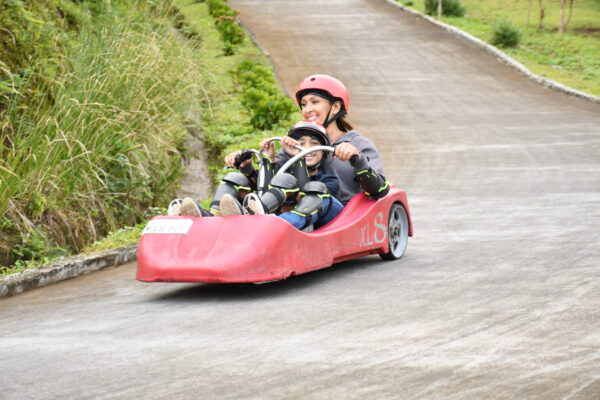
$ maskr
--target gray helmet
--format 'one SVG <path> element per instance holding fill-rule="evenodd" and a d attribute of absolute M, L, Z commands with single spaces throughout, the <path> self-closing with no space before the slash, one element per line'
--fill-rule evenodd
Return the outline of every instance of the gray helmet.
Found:
<path fill-rule="evenodd" d="M 318 140 L 322 144 L 320 145 L 329 146 L 330 144 L 330 140 L 326 128 L 319 123 L 308 120 L 304 120 L 295 124 L 289 131 L 288 136 L 296 140 L 297 140 L 304 136 L 309 136 Z"/>

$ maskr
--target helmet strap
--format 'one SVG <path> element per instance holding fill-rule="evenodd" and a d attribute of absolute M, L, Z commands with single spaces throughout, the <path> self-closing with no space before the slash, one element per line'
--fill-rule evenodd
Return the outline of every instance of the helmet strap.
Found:
<path fill-rule="evenodd" d="M 307 169 L 309 173 L 311 173 L 316 170 L 320 167 L 320 162 L 310 167 L 307 166 Z"/>
<path fill-rule="evenodd" d="M 330 119 L 329 116 L 330 118 L 331 111 L 333 107 L 333 103 L 328 112 L 323 124 L 323 125 L 326 129 L 330 124 L 346 114 L 344 109 L 343 108 L 335 115 Z"/>

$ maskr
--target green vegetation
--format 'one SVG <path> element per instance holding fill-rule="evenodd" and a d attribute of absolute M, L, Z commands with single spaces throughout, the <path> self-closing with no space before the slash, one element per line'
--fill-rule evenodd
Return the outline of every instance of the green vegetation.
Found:
<path fill-rule="evenodd" d="M 521 34 L 520 30 L 508 21 L 503 19 L 498 21 L 494 26 L 491 42 L 494 46 L 505 48 L 512 47 L 516 47 L 519 43 L 521 38 Z"/>
<path fill-rule="evenodd" d="M 224 44 L 223 50 L 225 55 L 233 55 L 238 46 L 243 43 L 245 35 L 241 27 L 237 23 L 235 19 L 238 13 L 228 7 L 223 0 L 208 0 L 207 2 L 209 14 L 215 18 L 215 24 Z"/>
<path fill-rule="evenodd" d="M 233 18 L 236 29 L 221 28 L 224 16 L 234 17 L 231 13 L 210 15 L 207 3 L 188 0 L 173 2 L 130 0 L 94 0 L 86 2 L 66 0 L 39 0 L 26 3 L 20 0 L 0 0 L 0 127 L 0 273 L 9 273 L 81 251 L 110 232 L 119 232 L 101 246 L 113 246 L 136 241 L 142 223 L 173 197 L 185 156 L 186 126 L 199 119 L 215 180 L 222 171 L 222 156 L 236 148 L 255 146 L 263 135 L 275 135 L 291 122 L 291 100 L 283 97 L 262 54 L 247 39 Z M 274 117 L 265 110 L 249 112 L 249 87 L 243 83 L 252 70 L 259 76 L 258 88 L 268 101 L 283 105 Z"/>
<path fill-rule="evenodd" d="M 511 25 L 521 33 L 520 44 L 513 48 L 505 48 L 505 52 L 523 64 L 533 72 L 576 89 L 600 97 L 600 21 L 600 2 L 596 0 L 574 0 L 573 11 L 569 21 L 569 9 L 565 10 L 566 15 L 564 19 L 569 22 L 564 33 L 559 34 L 560 14 L 560 1 L 543 1 L 544 8 L 543 29 L 540 29 L 540 10 L 538 1 L 520 0 L 493 1 L 461 0 L 467 11 L 466 17 L 442 17 L 442 21 L 459 28 L 483 40 L 492 43 L 495 26 L 502 20 L 509 21 Z M 421 12 L 425 11 L 425 0 L 412 0 L 412 7 Z"/>
<path fill-rule="evenodd" d="M 214 21 L 208 18 L 209 11 L 204 3 L 199 3 L 193 0 L 177 0 L 180 12 L 187 22 L 189 30 L 198 33 L 202 32 L 204 40 L 203 49 L 206 58 L 205 73 L 212 78 L 207 89 L 211 99 L 210 107 L 202 116 L 203 137 L 209 161 L 209 167 L 214 184 L 223 173 L 223 157 L 230 152 L 242 148 L 256 148 L 263 137 L 283 135 L 292 123 L 292 116 L 297 110 L 290 99 L 283 95 L 268 61 L 255 45 L 246 40 L 236 48 L 234 55 L 222 57 L 223 37 L 212 28 L 223 14 L 227 15 L 228 11 L 223 11 L 223 7 L 227 7 L 222 0 L 207 1 L 208 5 L 213 4 L 213 15 L 217 15 Z M 252 108 L 252 98 L 262 98 L 263 103 L 258 99 Z M 261 105 L 270 103 L 274 105 L 273 109 Z M 253 85 L 248 84 L 249 77 L 254 77 Z"/>
<path fill-rule="evenodd" d="M 442 0 L 441 4 L 442 8 L 441 12 L 443 16 L 463 17 L 466 13 L 466 9 L 462 6 L 459 0 Z M 440 0 L 425 0 L 424 7 L 425 12 L 429 15 L 437 15 L 440 3 Z"/>

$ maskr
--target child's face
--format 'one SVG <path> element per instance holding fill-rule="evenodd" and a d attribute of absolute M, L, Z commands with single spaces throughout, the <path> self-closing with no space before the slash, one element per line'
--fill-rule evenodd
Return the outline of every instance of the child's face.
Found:
<path fill-rule="evenodd" d="M 323 155 L 323 151 L 316 151 L 305 156 L 306 163 L 307 167 L 311 167 L 321 162 Z M 316 138 L 308 136 L 303 136 L 297 140 L 304 149 L 322 145 Z"/>

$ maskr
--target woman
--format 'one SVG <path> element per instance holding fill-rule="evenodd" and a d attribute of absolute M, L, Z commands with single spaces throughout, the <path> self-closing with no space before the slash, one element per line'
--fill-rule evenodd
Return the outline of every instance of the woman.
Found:
<path fill-rule="evenodd" d="M 373 143 L 354 129 L 344 118 L 349 110 L 350 96 L 344 84 L 332 76 L 316 74 L 305 78 L 299 85 L 295 94 L 295 99 L 305 120 L 316 122 L 324 126 L 327 130 L 331 144 L 335 148 L 334 157 L 327 157 L 323 160 L 320 170 L 323 174 L 331 174 L 338 177 L 340 186 L 337 198 L 344 204 L 361 191 L 372 198 L 381 198 L 389 192 L 389 186 L 384 177 L 380 154 Z M 243 171 L 251 163 L 250 159 L 236 166 L 236 159 L 242 151 L 235 151 L 225 157 L 225 164 L 231 168 L 239 168 Z M 276 162 L 280 167 L 292 156 L 286 152 L 285 145 L 276 156 Z M 274 153 L 274 144 L 266 140 L 259 144 L 263 153 Z M 236 197 L 232 188 L 234 184 L 243 186 L 241 182 L 228 183 L 232 196 Z M 216 197 L 210 207 L 216 207 L 223 195 Z"/>
<path fill-rule="evenodd" d="M 295 98 L 305 119 L 317 122 L 326 127 L 332 144 L 335 148 L 334 157 L 329 157 L 325 159 L 321 168 L 323 173 L 336 175 L 341 183 L 338 197 L 343 204 L 347 203 L 351 198 L 362 190 L 369 196 L 373 198 L 381 198 L 389 192 L 389 186 L 384 177 L 380 154 L 373 143 L 354 129 L 344 118 L 349 110 L 350 95 L 343 83 L 333 77 L 326 75 L 311 75 L 303 80 L 299 85 L 295 94 Z M 284 163 L 290 156 L 282 149 L 277 155 L 276 160 L 278 164 Z M 263 148 L 272 144 L 266 142 L 260 143 Z"/>

